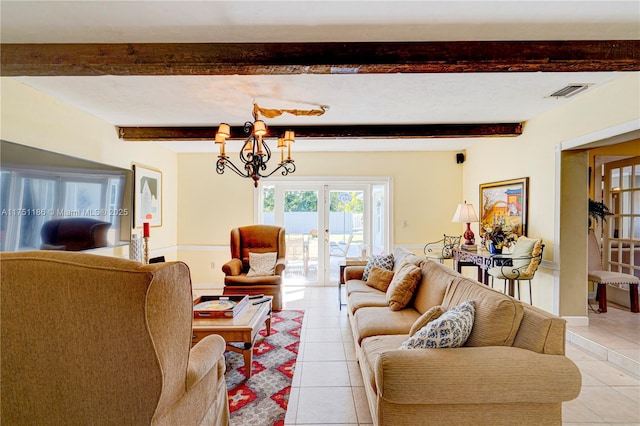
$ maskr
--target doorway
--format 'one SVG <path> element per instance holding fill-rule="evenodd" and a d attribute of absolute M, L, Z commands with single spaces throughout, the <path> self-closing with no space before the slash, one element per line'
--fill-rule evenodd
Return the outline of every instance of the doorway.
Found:
<path fill-rule="evenodd" d="M 350 259 L 365 259 L 370 255 L 388 251 L 390 230 L 389 180 L 358 180 L 337 182 L 318 180 L 288 181 L 272 181 L 260 183 L 257 192 L 257 223 L 278 225 L 286 227 L 287 265 L 284 274 L 285 285 L 334 286 L 339 280 L 340 265 Z"/>

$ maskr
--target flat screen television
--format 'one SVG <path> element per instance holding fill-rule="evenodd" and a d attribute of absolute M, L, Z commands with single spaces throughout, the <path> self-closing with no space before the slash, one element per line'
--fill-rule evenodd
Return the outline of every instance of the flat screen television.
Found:
<path fill-rule="evenodd" d="M 133 171 L 1 140 L 0 145 L 0 251 L 49 250 L 79 251 L 103 247 L 113 247 L 130 243 L 133 213 Z"/>

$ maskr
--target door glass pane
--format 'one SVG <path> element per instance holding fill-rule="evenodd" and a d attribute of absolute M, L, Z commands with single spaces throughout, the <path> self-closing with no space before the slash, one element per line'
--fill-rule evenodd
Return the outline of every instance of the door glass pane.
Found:
<path fill-rule="evenodd" d="M 631 187 L 632 179 L 632 166 L 627 166 L 622 168 L 622 189 L 630 189 Z"/>
<path fill-rule="evenodd" d="M 339 265 L 348 258 L 362 258 L 363 250 L 366 256 L 367 249 L 364 238 L 364 190 L 329 190 L 329 224 L 327 237 L 329 253 L 330 282 L 339 282 Z"/>
<path fill-rule="evenodd" d="M 385 253 L 386 249 L 386 242 L 385 233 L 387 220 L 386 215 L 385 187 L 382 185 L 374 185 L 372 189 L 372 201 L 371 206 L 372 210 L 371 237 L 370 249 L 368 250 L 368 254 L 373 255 L 380 255 Z"/>
<path fill-rule="evenodd" d="M 275 187 L 271 185 L 263 187 L 262 198 L 262 224 L 271 225 L 275 225 Z"/>
<path fill-rule="evenodd" d="M 618 189 L 620 186 L 620 170 L 619 168 L 615 168 L 610 170 L 610 189 Z"/>
<path fill-rule="evenodd" d="M 631 214 L 631 192 L 629 191 L 625 191 L 623 192 L 622 193 L 622 197 L 621 214 Z"/>
<path fill-rule="evenodd" d="M 620 238 L 627 239 L 631 238 L 631 217 L 625 216 L 627 217 L 621 217 L 621 233 Z"/>
<path fill-rule="evenodd" d="M 284 194 L 284 225 L 286 229 L 287 247 L 287 266 L 285 270 L 285 276 L 288 284 L 302 284 L 318 281 L 318 190 L 286 190 Z"/>

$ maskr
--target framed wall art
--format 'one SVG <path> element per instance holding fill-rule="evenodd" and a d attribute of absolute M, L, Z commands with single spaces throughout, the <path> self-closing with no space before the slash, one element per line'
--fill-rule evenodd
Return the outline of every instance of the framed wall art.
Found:
<path fill-rule="evenodd" d="M 134 175 L 134 228 L 142 227 L 144 222 L 148 222 L 149 226 L 156 227 L 162 226 L 162 174 L 160 171 L 136 164 L 133 165 Z"/>
<path fill-rule="evenodd" d="M 519 236 L 527 235 L 528 189 L 529 177 L 523 178 L 480 184 L 480 234 L 482 234 L 488 229 L 492 229 L 499 226 L 505 230 L 509 230 Z"/>

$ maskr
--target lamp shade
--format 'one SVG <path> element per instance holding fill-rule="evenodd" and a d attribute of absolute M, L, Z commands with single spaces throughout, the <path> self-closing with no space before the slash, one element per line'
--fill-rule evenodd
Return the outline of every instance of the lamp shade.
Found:
<path fill-rule="evenodd" d="M 476 213 L 472 205 L 464 203 L 459 204 L 453 217 L 451 222 L 467 223 L 478 222 L 478 218 Z"/>
<path fill-rule="evenodd" d="M 230 137 L 230 128 L 229 124 L 223 123 L 221 123 L 218 130 L 217 134 L 218 134 L 224 138 L 226 138 L 225 139 Z"/>

